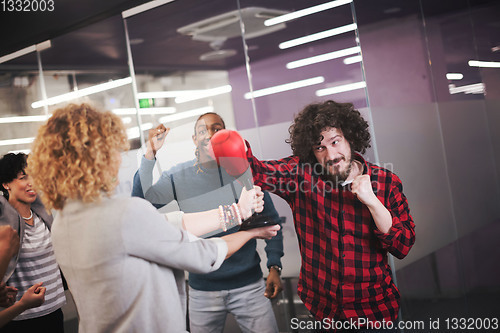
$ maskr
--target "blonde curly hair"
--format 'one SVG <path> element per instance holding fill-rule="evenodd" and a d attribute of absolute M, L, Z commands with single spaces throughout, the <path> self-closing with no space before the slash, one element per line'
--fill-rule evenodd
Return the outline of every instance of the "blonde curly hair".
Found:
<path fill-rule="evenodd" d="M 48 209 L 62 209 L 67 199 L 77 199 L 86 202 L 95 202 L 100 200 L 103 195 L 110 196 L 117 184 L 117 168 L 112 168 L 120 163 L 120 152 L 130 149 L 125 129 L 120 118 L 109 111 L 103 112 L 98 111 L 93 106 L 84 103 L 80 105 L 70 104 L 63 108 L 57 109 L 44 125 L 40 127 L 28 158 L 28 173 L 32 176 L 35 188 L 40 191 L 43 202 Z"/>

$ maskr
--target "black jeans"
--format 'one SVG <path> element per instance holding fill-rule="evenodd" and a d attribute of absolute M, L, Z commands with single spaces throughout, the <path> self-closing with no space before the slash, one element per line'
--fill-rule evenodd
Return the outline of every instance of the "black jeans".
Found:
<path fill-rule="evenodd" d="M 23 333 L 27 332 L 46 333 L 64 333 L 64 322 L 63 313 L 61 309 L 59 309 L 47 315 L 35 318 L 17 321 L 12 321 L 6 324 L 4 327 L 0 328 L 0 333 Z"/>

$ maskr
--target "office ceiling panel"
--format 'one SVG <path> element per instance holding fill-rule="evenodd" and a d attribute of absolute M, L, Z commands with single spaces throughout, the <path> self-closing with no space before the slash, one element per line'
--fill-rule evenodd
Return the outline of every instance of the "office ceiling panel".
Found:
<path fill-rule="evenodd" d="M 168 72 L 174 70 L 228 69 L 243 65 L 245 61 L 242 38 L 234 34 L 239 22 L 215 32 L 196 33 L 193 38 L 178 29 L 205 20 L 241 10 L 246 27 L 253 29 L 251 16 L 262 16 L 299 9 L 326 2 L 317 0 L 213 0 L 209 1 L 189 0 L 177 0 L 129 18 L 127 22 L 135 68 L 137 72 Z M 49 39 L 53 45 L 41 54 L 45 70 L 99 70 L 128 71 L 124 24 L 121 18 L 122 11 L 146 2 L 145 0 L 105 0 L 65 1 L 61 0 L 54 3 L 55 7 L 53 12 L 24 13 L 2 12 L 0 35 L 1 39 L 0 56 Z M 355 0 L 357 23 L 366 25 L 411 15 L 423 15 L 433 17 L 467 11 L 477 14 L 475 27 L 457 25 L 458 31 L 448 31 L 444 42 L 453 43 L 448 49 L 456 48 L 461 36 L 467 36 L 461 29 L 474 29 L 474 35 L 481 37 L 477 40 L 490 49 L 498 45 L 498 12 L 478 9 L 489 6 L 498 9 L 498 1 L 476 0 L 405 1 L 385 0 Z M 263 32 L 251 30 L 246 41 L 248 47 L 250 59 L 254 61 L 275 55 L 279 50 L 276 42 L 352 23 L 352 14 L 349 6 L 342 6 L 335 9 L 316 14 L 315 19 L 305 24 L 299 20 L 286 23 L 275 31 Z M 0 71 L 37 69 L 32 57 L 22 57 L 0 65 Z M 221 24 L 232 19 L 230 15 L 221 18 Z M 207 30 L 207 26 L 202 24 L 198 29 Z M 259 12 L 260 9 L 268 9 L 269 13 Z"/>

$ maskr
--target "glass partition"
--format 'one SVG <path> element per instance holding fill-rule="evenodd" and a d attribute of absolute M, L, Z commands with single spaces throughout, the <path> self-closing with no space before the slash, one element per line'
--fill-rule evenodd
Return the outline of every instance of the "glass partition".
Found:
<path fill-rule="evenodd" d="M 138 132 L 134 118 L 135 111 L 120 112 L 134 107 L 134 99 L 132 98 L 131 79 L 127 64 L 126 42 L 121 16 L 114 16 L 58 36 L 46 42 L 39 44 L 32 48 L 32 52 L 0 64 L 2 83 L 0 87 L 0 154 L 21 151 L 29 154 L 31 144 L 41 124 L 46 121 L 54 110 L 69 103 L 90 102 L 99 108 L 111 110 L 123 116 L 132 144 L 134 145 L 133 131 Z M 78 315 L 70 294 L 67 291 L 67 303 L 63 308 L 65 319 L 65 331 L 76 332 L 78 327 Z M 118 192 L 131 193 L 131 178 L 137 167 L 137 163 L 131 166 L 124 164 L 124 168 L 120 172 L 120 181 Z M 132 169 L 131 174 L 127 174 L 127 166 Z"/>
<path fill-rule="evenodd" d="M 39 125 L 47 119 L 44 109 L 36 110 L 31 107 L 32 103 L 38 100 L 41 89 L 39 78 L 38 64 L 36 51 L 1 64 L 0 69 L 1 82 L 0 87 L 0 156 L 10 152 L 28 152 Z"/>
<path fill-rule="evenodd" d="M 14 150 L 27 152 L 39 126 L 54 109 L 70 102 L 90 101 L 123 117 L 133 149 L 124 155 L 118 192 L 127 195 L 132 192 L 132 180 L 144 152 L 143 139 L 148 130 L 161 123 L 171 128 L 166 146 L 159 152 L 154 177 L 173 166 L 196 158 L 196 146 L 193 142 L 195 120 L 203 113 L 215 112 L 221 115 L 227 128 L 238 130 L 250 143 L 256 156 L 265 159 L 281 158 L 292 154 L 286 141 L 294 116 L 307 104 L 328 99 L 353 103 L 369 121 L 372 133 L 372 147 L 366 154 L 366 159 L 392 170 L 402 179 L 416 225 L 416 243 L 405 260 L 395 260 L 394 267 L 402 298 L 401 320 L 423 321 L 430 330 L 430 320 L 440 319 L 440 329 L 445 330 L 447 317 L 481 318 L 498 316 L 498 270 L 499 252 L 495 244 L 500 232 L 500 101 L 500 48 L 498 18 L 500 7 L 496 1 L 355 0 L 351 1 L 285 0 L 216 0 L 212 1 L 178 0 L 141 12 L 126 12 L 58 36 L 34 52 L 0 64 L 0 155 Z M 308 315 L 296 294 L 296 280 L 299 273 L 300 259 L 291 212 L 287 203 L 273 195 L 273 201 L 283 221 L 285 255 L 282 260 L 285 291 L 273 304 L 281 331 L 291 331 L 290 318 Z M 259 245 L 262 268 L 266 273 L 264 245 Z M 226 325 L 226 332 L 237 332 L 237 324 Z M 174 204 L 162 209 L 171 210 L 180 208 Z"/>
<path fill-rule="evenodd" d="M 88 102 L 102 109 L 110 110 L 121 116 L 126 127 L 132 146 L 139 146 L 139 133 L 135 111 L 130 74 L 127 63 L 126 41 L 123 26 L 122 18 L 118 15 L 100 21 L 52 39 L 49 47 L 38 53 L 41 61 L 41 70 L 36 77 L 39 87 L 34 94 L 33 102 L 29 106 L 30 112 L 50 115 L 56 109 L 70 103 L 77 103 Z M 131 185 L 130 175 L 126 171 L 117 191 L 130 193 Z M 137 163 L 133 163 L 132 169 L 137 168 Z M 35 128 L 33 135 L 37 134 Z"/>
<path fill-rule="evenodd" d="M 137 88 L 137 96 L 140 105 L 139 112 L 143 130 L 147 130 L 162 124 L 170 128 L 165 147 L 158 151 L 154 172 L 155 182 L 161 172 L 181 163 L 189 170 L 198 166 L 197 147 L 193 142 L 194 127 L 196 119 L 207 112 L 215 112 L 223 118 L 226 128 L 235 129 L 234 109 L 232 97 L 232 86 L 229 81 L 228 70 L 236 66 L 244 66 L 245 60 L 241 35 L 241 27 L 237 2 L 230 0 L 205 2 L 193 1 L 176 1 L 133 15 L 124 14 L 130 43 L 131 55 Z M 207 189 L 193 193 L 186 193 L 180 205 L 183 210 L 190 212 L 191 202 L 196 201 L 197 211 L 214 207 L 202 206 L 206 201 L 201 198 L 214 189 Z M 163 210 L 178 209 L 177 204 L 169 199 L 157 199 L 157 204 L 162 205 L 171 202 Z M 146 150 L 138 151 L 139 160 Z M 230 201 L 235 201 L 235 195 L 231 195 Z M 240 188 L 233 191 L 239 196 Z M 197 172 L 209 171 L 201 168 Z"/>
<path fill-rule="evenodd" d="M 340 102 L 351 102 L 371 122 L 365 90 L 366 86 L 362 69 L 362 51 L 359 43 L 356 20 L 352 1 L 312 1 L 308 0 L 276 1 L 238 0 L 240 8 L 259 8 L 259 17 L 265 17 L 264 23 L 260 25 L 261 34 L 245 36 L 244 40 L 247 53 L 247 63 L 243 66 L 233 68 L 229 72 L 230 81 L 233 87 L 233 99 L 235 106 L 236 127 L 250 143 L 256 156 L 263 159 L 279 159 L 292 154 L 290 147 L 285 141 L 289 136 L 288 129 L 297 113 L 308 104 L 330 99 Z M 300 257 L 291 210 L 287 203 L 277 196 L 272 195 L 273 201 L 279 212 L 284 217 L 283 231 L 285 254 L 282 260 L 285 289 L 280 300 L 274 304 L 281 330 L 291 330 L 290 319 L 295 318 L 306 321 L 311 320 L 309 313 L 297 295 L 297 280 L 300 268 Z M 257 17 L 241 15 L 245 32 L 248 27 L 257 28 Z M 371 161 L 375 160 L 374 150 L 370 149 L 366 158 Z M 264 256 L 262 248 L 260 254 Z"/>
<path fill-rule="evenodd" d="M 498 32 L 496 14 L 500 8 L 494 2 L 458 1 L 438 5 L 429 1 L 374 1 L 355 0 L 355 4 L 371 111 L 380 162 L 392 164 L 394 170 L 402 179 L 416 225 L 416 243 L 407 258 L 395 262 L 398 282 L 402 297 L 402 324 L 422 323 L 424 329 L 456 330 L 464 327 L 452 326 L 452 318 L 467 318 L 481 325 L 498 312 L 498 279 L 490 279 L 499 274 L 498 267 L 489 263 L 498 261 L 498 251 L 491 239 L 500 236 L 500 194 L 498 178 L 498 137 L 494 128 L 498 127 L 498 68 L 499 54 L 496 50 Z M 374 20 L 374 12 L 385 19 Z"/>

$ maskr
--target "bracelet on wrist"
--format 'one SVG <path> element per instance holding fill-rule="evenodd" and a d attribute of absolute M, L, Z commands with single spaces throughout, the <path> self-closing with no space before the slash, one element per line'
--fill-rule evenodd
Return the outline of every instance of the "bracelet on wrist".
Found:
<path fill-rule="evenodd" d="M 239 226 L 240 225 L 242 224 L 242 220 L 241 213 L 239 207 L 236 203 L 234 203 L 230 206 L 233 208 Z"/>
<path fill-rule="evenodd" d="M 218 209 L 220 226 L 225 233 L 229 228 L 242 224 L 241 213 L 235 203 L 231 205 L 220 205 Z"/>
<path fill-rule="evenodd" d="M 279 274 L 277 275 L 281 275 L 282 268 L 280 266 L 276 265 L 273 265 L 269 267 L 269 271 L 271 271 L 271 269 L 277 270 L 275 271 Z"/>

